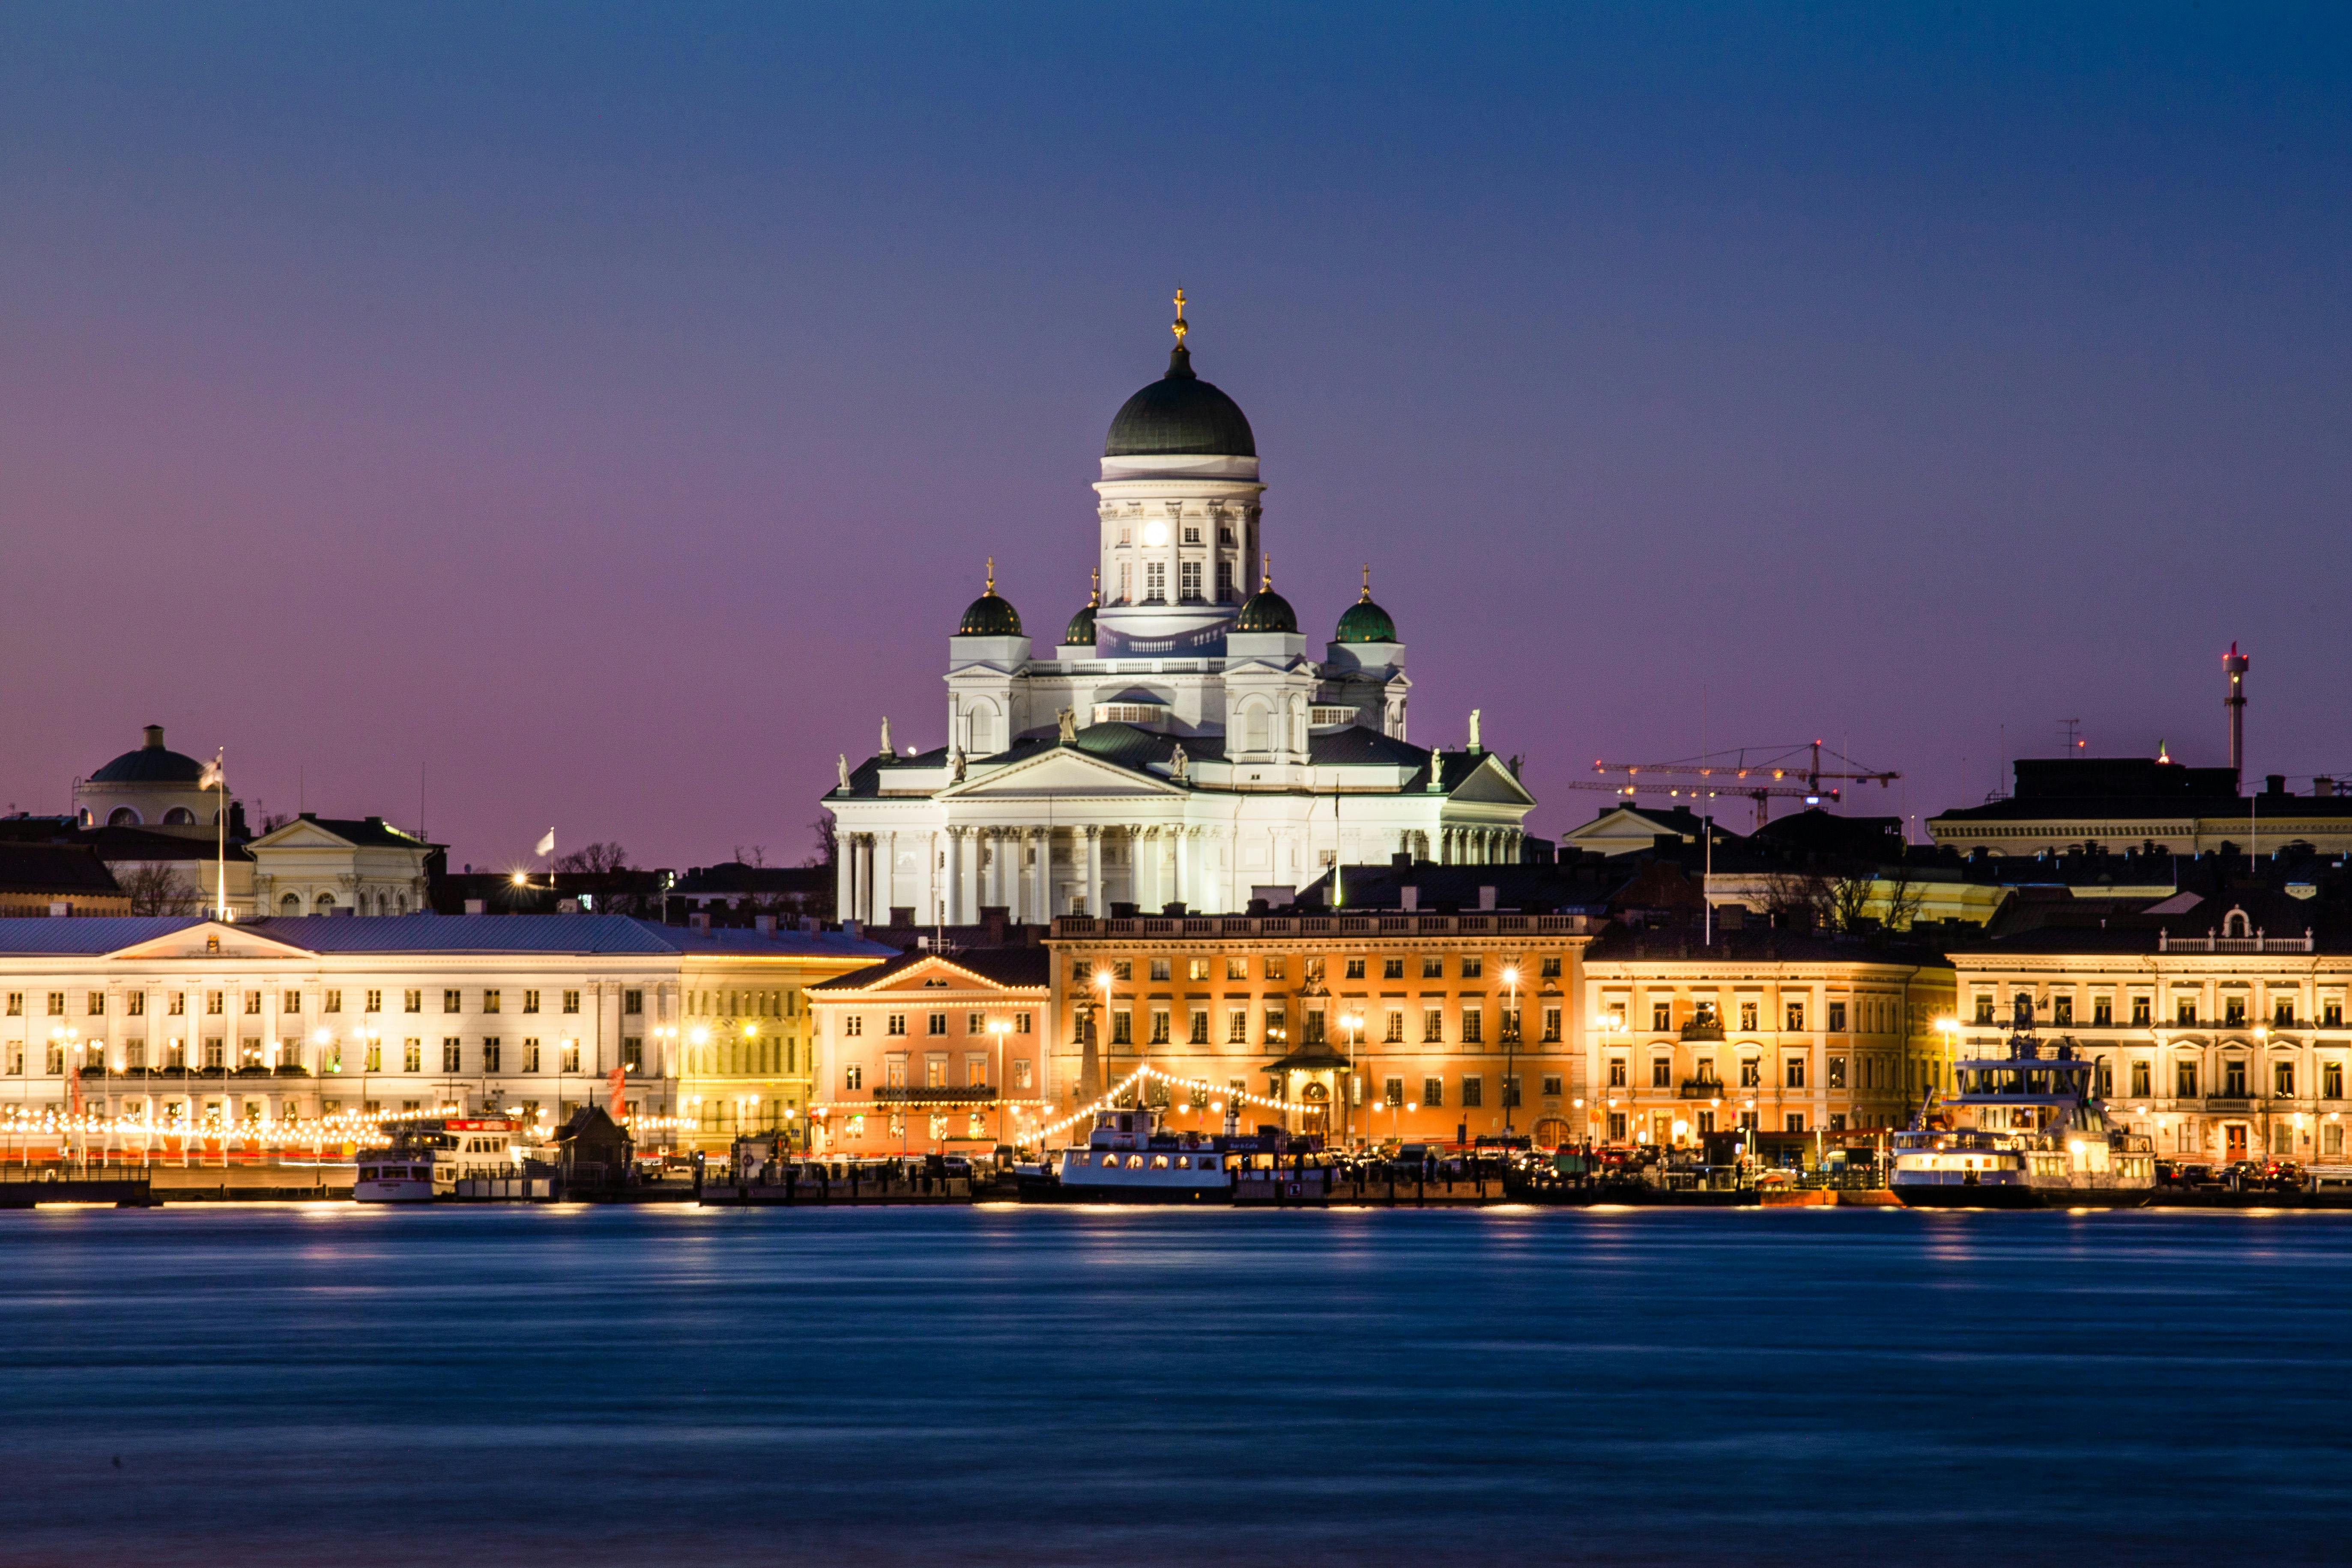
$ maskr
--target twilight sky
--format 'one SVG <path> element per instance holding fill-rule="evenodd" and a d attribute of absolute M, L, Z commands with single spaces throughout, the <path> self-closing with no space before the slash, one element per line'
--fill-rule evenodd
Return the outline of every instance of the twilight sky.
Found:
<path fill-rule="evenodd" d="M 1496 750 L 1525 753 L 1544 832 L 1591 816 L 1590 762 L 1822 738 L 1906 782 L 1855 805 L 1924 816 L 1991 788 L 1999 754 L 2053 754 L 2074 717 L 2095 751 L 2222 761 L 2221 649 L 2251 650 L 2250 769 L 2352 774 L 2352 706 L 2342 700 L 2352 347 L 2352 21 L 2341 7 L 1970 5 L 1133 7 L 24 5 L 0 10 L 0 804 L 62 811 L 71 783 L 161 721 L 182 751 L 224 746 L 247 805 L 417 818 L 463 862 L 513 864 L 551 822 L 565 846 L 616 837 L 646 864 L 706 863 L 741 843 L 797 861 L 838 752 L 944 740 L 946 639 L 989 554 L 1033 636 L 1051 638 L 1085 598 L 1101 437 L 1119 402 L 1164 366 L 1173 286 L 1194 300 L 1196 363 L 1256 427 L 1277 582 L 1319 645 L 1366 563 L 1411 647 L 1413 740 L 1460 744 L 1474 705 Z"/>

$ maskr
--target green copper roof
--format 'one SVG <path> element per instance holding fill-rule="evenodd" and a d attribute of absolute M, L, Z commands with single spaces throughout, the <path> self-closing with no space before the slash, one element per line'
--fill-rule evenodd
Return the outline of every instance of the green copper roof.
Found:
<path fill-rule="evenodd" d="M 1171 353 L 1170 368 L 1162 378 L 1135 393 L 1116 415 L 1106 442 L 1104 457 L 1184 455 L 1255 457 L 1254 436 L 1246 417 L 1233 400 L 1212 384 L 1200 380 L 1191 367 L 1189 351 L 1180 344 Z"/>
<path fill-rule="evenodd" d="M 1243 633 L 1283 633 L 1295 635 L 1297 631 L 1297 616 L 1290 604 L 1268 585 L 1264 586 L 1245 602 L 1233 626 L 1233 631 Z"/>
<path fill-rule="evenodd" d="M 1349 606 L 1339 618 L 1334 640 L 1341 644 L 1393 643 L 1399 639 L 1393 621 L 1384 609 L 1367 597 Z"/>

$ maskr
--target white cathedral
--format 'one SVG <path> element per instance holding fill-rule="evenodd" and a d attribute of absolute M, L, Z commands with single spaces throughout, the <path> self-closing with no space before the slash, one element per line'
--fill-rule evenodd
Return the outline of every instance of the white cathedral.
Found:
<path fill-rule="evenodd" d="M 1250 425 L 1237 404 L 1192 369 L 1181 289 L 1168 372 L 1129 399 L 1112 421 L 1100 466 L 1097 590 L 1055 646 L 1038 649 L 992 580 L 965 612 L 948 648 L 949 743 L 926 752 L 896 753 L 884 721 L 879 752 L 841 773 L 824 804 L 835 817 L 840 915 L 874 923 L 971 924 L 990 907 L 1028 923 L 1129 904 L 1145 912 L 1227 913 L 1309 883 L 1335 864 L 1385 862 L 1397 853 L 1448 863 L 1517 862 L 1531 796 L 1503 761 L 1482 748 L 1475 711 L 1466 749 L 1450 752 L 1409 743 L 1404 644 L 1369 589 L 1341 615 L 1321 661 L 1310 658 L 1293 607 L 1273 589 L 1262 531 L 1260 466 Z"/>

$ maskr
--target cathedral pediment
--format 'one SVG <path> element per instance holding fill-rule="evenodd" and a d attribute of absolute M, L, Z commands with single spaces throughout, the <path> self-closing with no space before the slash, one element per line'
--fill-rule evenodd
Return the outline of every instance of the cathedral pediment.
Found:
<path fill-rule="evenodd" d="M 1023 800 L 1065 795 L 1088 796 L 1173 797 L 1186 795 L 1186 790 L 1153 774 L 1112 763 L 1076 747 L 1066 745 L 1041 752 L 1029 758 L 971 778 L 940 793 L 940 800 Z"/>
<path fill-rule="evenodd" d="M 1480 757 L 1478 764 L 1457 783 L 1452 784 L 1445 792 L 1454 801 L 1486 802 L 1528 807 L 1535 805 L 1534 797 L 1521 785 L 1491 752 Z"/>

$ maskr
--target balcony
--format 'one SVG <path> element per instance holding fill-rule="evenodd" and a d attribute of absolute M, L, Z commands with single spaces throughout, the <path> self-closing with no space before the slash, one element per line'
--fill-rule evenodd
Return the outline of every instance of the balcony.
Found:
<path fill-rule="evenodd" d="M 962 1105 L 993 1103 L 997 1090 L 989 1086 L 947 1087 L 885 1086 L 873 1090 L 874 1100 L 882 1103 L 938 1104 Z"/>
<path fill-rule="evenodd" d="M 1677 1090 L 1677 1098 L 1684 1100 L 1717 1100 L 1727 1097 L 1727 1088 L 1721 1080 L 1710 1078 L 1681 1079 Z"/>
<path fill-rule="evenodd" d="M 1720 1022 L 1713 1018 L 1695 1018 L 1682 1026 L 1679 1032 L 1680 1039 L 1686 1042 L 1720 1042 L 1726 1038 L 1726 1032 Z"/>

